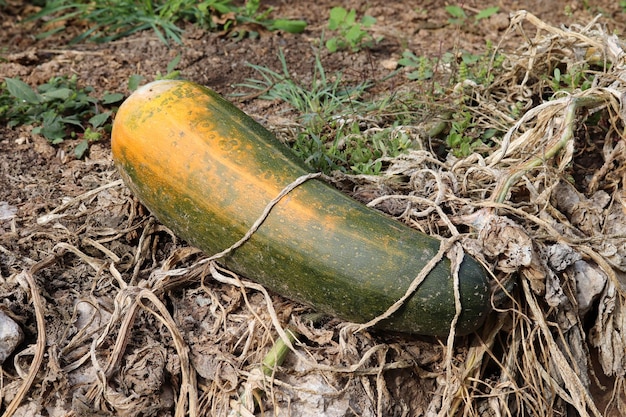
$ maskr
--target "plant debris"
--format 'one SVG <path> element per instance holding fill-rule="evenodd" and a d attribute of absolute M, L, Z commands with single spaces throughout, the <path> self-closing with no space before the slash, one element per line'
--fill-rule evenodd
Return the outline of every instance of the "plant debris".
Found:
<path fill-rule="evenodd" d="M 491 153 L 443 159 L 423 148 L 388 160 L 381 177 L 338 174 L 333 180 L 368 203 L 423 231 L 459 242 L 463 250 L 482 260 L 493 274 L 494 312 L 480 332 L 464 338 L 443 340 L 383 333 L 331 318 L 315 323 L 306 320 L 311 310 L 267 292 L 262 286 L 225 270 L 196 249 L 185 246 L 165 227 L 157 223 L 121 184 L 110 161 L 97 159 L 97 146 L 92 152 L 95 163 L 103 165 L 96 175 L 81 180 L 94 184 L 91 191 L 42 212 L 36 225 L 18 235 L 13 224 L 14 210 L 5 203 L 0 227 L 21 243 L 32 242 L 32 259 L 18 254 L 2 239 L 0 248 L 4 261 L 29 266 L 20 273 L 0 277 L 3 304 L 22 323 L 33 323 L 24 332 L 37 335 L 37 344 L 25 347 L 14 356 L 14 373 L 3 372 L 0 394 L 6 416 L 40 413 L 44 406 L 50 415 L 64 415 L 68 403 L 75 414 L 160 415 L 237 415 L 379 415 L 596 415 L 625 413 L 626 337 L 625 331 L 626 231 L 624 182 L 626 171 L 624 152 L 626 69 L 622 42 L 595 21 L 583 27 L 555 28 L 524 11 L 513 15 L 507 35 L 519 31 L 528 42 L 506 56 L 505 70 L 489 87 L 473 89 L 474 111 L 485 114 L 485 123 L 508 127 L 507 134 Z M 581 61 L 587 62 L 592 85 L 551 94 L 542 75 L 579 69 Z M 270 349 L 280 341 L 290 350 L 281 366 L 276 362 L 270 372 L 261 367 Z M 45 306 L 41 294 L 60 296 L 59 306 Z M 46 399 L 44 404 L 22 402 L 29 391 Z M 523 112 L 517 120 L 501 109 L 512 108 L 522 102 Z M 50 254 L 43 262 L 34 262 L 38 251 Z M 50 316 L 65 327 L 45 325 Z M 59 398 L 48 397 L 45 392 L 63 392 Z M 84 282 L 71 279 L 80 275 L 92 277 Z M 412 140 L 426 142 L 416 131 Z"/>

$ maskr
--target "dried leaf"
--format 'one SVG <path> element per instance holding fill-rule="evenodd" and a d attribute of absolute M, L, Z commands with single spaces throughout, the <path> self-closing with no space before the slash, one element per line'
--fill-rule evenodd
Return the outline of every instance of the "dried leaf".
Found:
<path fill-rule="evenodd" d="M 597 265 L 593 265 L 580 259 L 568 268 L 568 273 L 572 276 L 576 283 L 576 296 L 579 310 L 581 314 L 587 312 L 592 306 L 594 302 L 602 292 L 608 280 L 608 276 Z"/>
<path fill-rule="evenodd" d="M 624 299 L 614 286 L 613 282 L 610 281 L 602 296 L 599 303 L 597 319 L 590 335 L 590 340 L 593 346 L 597 348 L 599 353 L 598 357 L 603 370 L 604 374 L 608 376 L 617 375 L 623 375 L 626 371 L 626 331 L 626 314 L 624 314 Z"/>

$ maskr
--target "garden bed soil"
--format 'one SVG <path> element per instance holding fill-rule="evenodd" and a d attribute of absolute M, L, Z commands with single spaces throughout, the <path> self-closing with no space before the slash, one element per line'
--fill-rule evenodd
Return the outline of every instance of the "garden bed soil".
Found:
<path fill-rule="evenodd" d="M 188 345 L 195 393 L 200 403 L 191 405 L 203 415 L 226 415 L 228 410 L 249 406 L 241 398 L 260 383 L 253 371 L 276 336 L 266 304 L 271 301 L 283 326 L 310 310 L 277 296 L 206 279 L 159 289 L 141 299 L 152 311 L 140 308 L 131 327 L 106 328 L 118 302 L 129 302 L 146 286 L 152 272 L 166 263 L 176 266 L 189 264 L 200 255 L 155 221 L 118 181 L 120 177 L 111 160 L 109 136 L 91 146 L 85 158 L 79 160 L 72 154 L 80 139 L 70 139 L 54 146 L 26 126 L 0 128 L 0 306 L 22 329 L 25 339 L 3 365 L 0 380 L 0 411 L 6 411 L 25 382 L 30 365 L 37 362 L 36 347 L 42 343 L 41 324 L 45 323 L 45 347 L 41 364 L 15 415 L 130 415 L 173 415 L 180 403 L 181 369 L 188 366 L 176 345 L 178 336 Z M 17 77 L 34 87 L 56 76 L 77 76 L 80 85 L 93 87 L 96 97 L 112 91 L 129 95 L 128 82 L 132 75 L 141 75 L 147 81 L 167 72 L 167 64 L 178 55 L 180 76 L 212 88 L 227 97 L 269 129 L 280 133 L 296 122 L 285 104 L 260 99 L 238 85 L 258 75 L 250 64 L 281 71 L 278 52 L 282 50 L 292 76 L 306 83 L 312 78 L 317 53 L 328 75 L 341 72 L 346 84 L 383 79 L 369 90 L 374 97 L 414 88 L 404 72 L 389 78 L 404 50 L 435 58 L 447 51 L 483 52 L 488 39 L 507 52 L 524 41 L 518 32 L 505 37 L 511 12 L 524 8 L 552 26 L 588 23 L 600 12 L 599 24 L 622 36 L 626 17 L 616 1 L 603 0 L 584 7 L 585 2 L 559 1 L 461 1 L 468 15 L 495 5 L 501 10 L 478 24 L 451 25 L 444 2 L 343 1 L 342 5 L 376 17 L 373 33 L 384 38 L 371 49 L 330 54 L 320 43 L 334 2 L 267 1 L 262 4 L 274 7 L 273 16 L 306 20 L 309 26 L 301 35 L 255 29 L 258 36 L 236 39 L 228 33 L 213 33 L 187 26 L 182 44 L 164 45 L 150 30 L 104 44 L 84 43 L 68 45 L 69 40 L 87 28 L 77 20 L 63 33 L 39 40 L 40 22 L 24 20 L 37 9 L 28 2 L 10 1 L 0 12 L 0 77 Z M 447 341 L 395 334 L 367 333 L 344 335 L 337 319 L 315 326 L 296 322 L 307 341 L 300 355 L 290 355 L 261 401 L 267 415 L 389 416 L 422 415 L 437 409 L 432 400 L 444 372 L 440 367 Z M 593 390 L 599 410 L 612 398 L 613 379 L 597 369 Z M 465 355 L 472 346 L 465 338 L 458 346 L 458 355 Z M 371 355 L 367 365 L 347 373 L 365 354 Z M 121 356 L 106 372 L 115 351 Z M 97 382 L 107 375 L 106 389 Z M 159 301 L 165 310 L 155 315 Z"/>

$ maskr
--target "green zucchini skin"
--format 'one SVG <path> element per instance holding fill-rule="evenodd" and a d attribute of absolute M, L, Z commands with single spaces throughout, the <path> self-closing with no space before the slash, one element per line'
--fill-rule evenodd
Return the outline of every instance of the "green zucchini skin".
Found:
<path fill-rule="evenodd" d="M 266 129 L 213 91 L 189 81 L 155 81 L 140 88 L 122 104 L 114 121 L 112 135 L 113 158 L 127 186 L 158 219 L 185 240 L 209 254 L 220 252 L 240 239 L 248 230 L 269 202 L 287 185 L 310 171 Z M 364 323 L 383 313 L 402 296 L 423 267 L 437 253 L 440 242 L 356 201 L 321 181 L 313 178 L 294 189 L 275 206 L 265 221 L 246 243 L 219 261 L 226 267 L 286 297 L 309 305 L 315 309 L 351 322 Z M 379 329 L 424 335 L 443 336 L 448 335 L 455 312 L 454 292 L 449 260 L 444 257 L 397 313 L 377 325 Z M 465 335 L 480 327 L 491 308 L 488 272 L 475 259 L 466 255 L 460 267 L 459 287 L 462 312 L 457 323 L 456 335 Z"/>

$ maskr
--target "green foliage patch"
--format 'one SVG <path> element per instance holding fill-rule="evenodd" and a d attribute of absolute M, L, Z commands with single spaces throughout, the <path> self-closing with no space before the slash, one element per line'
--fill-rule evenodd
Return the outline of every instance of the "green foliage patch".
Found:
<path fill-rule="evenodd" d="M 93 96 L 91 87 L 78 87 L 77 76 L 68 77 L 53 77 L 47 82 L 34 89 L 19 79 L 15 78 L 6 78 L 0 86 L 0 121 L 6 123 L 8 127 L 14 127 L 20 125 L 34 125 L 33 134 L 40 134 L 53 144 L 58 144 L 69 138 L 82 138 L 75 150 L 76 157 L 82 158 L 88 149 L 89 143 L 100 140 L 105 132 L 110 131 L 110 121 L 112 110 L 124 97 L 121 93 L 107 93 L 100 99 Z"/>
<path fill-rule="evenodd" d="M 306 26 L 306 22 L 299 20 L 270 18 L 273 8 L 262 9 L 260 0 L 247 0 L 242 6 L 231 0 L 176 0 L 172 1 L 162 0 L 92 0 L 48 0 L 41 11 L 31 16 L 29 20 L 44 20 L 48 23 L 63 22 L 79 19 L 89 22 L 89 28 L 71 40 L 71 44 L 87 40 L 98 42 L 107 42 L 124 37 L 141 30 L 152 30 L 162 42 L 167 44 L 170 40 L 180 44 L 183 31 L 181 23 L 190 22 L 200 27 L 214 31 L 220 30 L 233 31 L 238 37 L 250 32 L 247 28 L 237 32 L 236 27 L 251 23 L 257 24 L 269 30 L 282 30 L 294 33 L 302 32 Z M 41 38 L 55 33 L 66 30 L 66 25 L 55 25 L 54 29 L 40 34 Z"/>
<path fill-rule="evenodd" d="M 284 54 L 279 52 L 282 72 L 276 72 L 261 66 L 251 65 L 257 72 L 260 78 L 248 80 L 239 86 L 257 91 L 262 99 L 283 101 L 291 105 L 298 113 L 301 128 L 290 146 L 295 153 L 314 169 L 328 173 L 335 170 L 356 174 L 379 174 L 384 166 L 381 158 L 397 156 L 411 147 L 411 139 L 397 124 L 380 128 L 363 125 L 364 114 L 381 112 L 381 102 L 372 103 L 364 99 L 364 95 L 372 83 L 368 82 L 352 85 L 342 82 L 342 73 L 336 73 L 329 76 L 323 66 L 319 54 L 315 55 L 315 70 L 310 84 L 302 84 L 291 75 Z"/>

